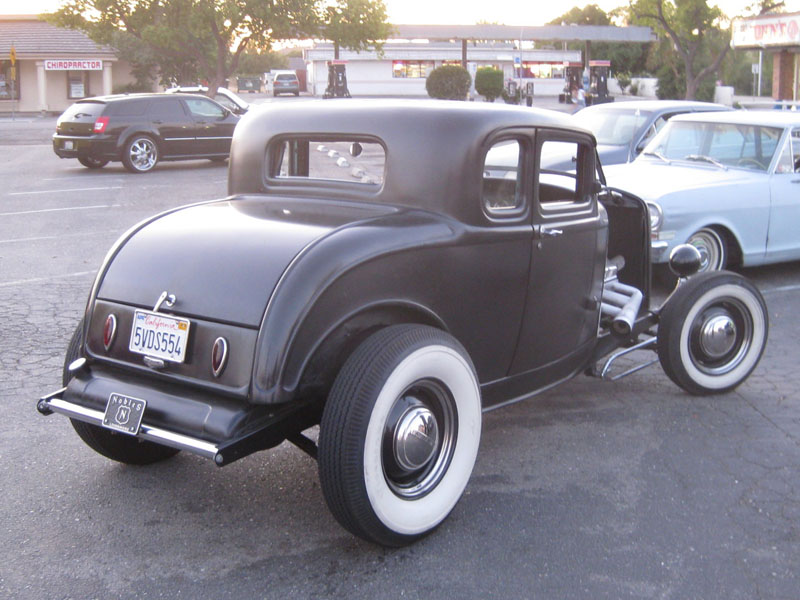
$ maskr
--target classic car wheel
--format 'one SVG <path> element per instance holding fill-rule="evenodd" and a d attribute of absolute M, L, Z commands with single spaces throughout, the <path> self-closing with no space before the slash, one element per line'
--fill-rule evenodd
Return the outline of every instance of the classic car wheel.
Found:
<path fill-rule="evenodd" d="M 153 169 L 158 161 L 158 148 L 156 142 L 148 136 L 144 135 L 136 135 L 128 141 L 122 154 L 122 160 L 124 165 L 130 172 L 137 173 L 144 173 Z"/>
<path fill-rule="evenodd" d="M 71 424 L 81 439 L 91 448 L 103 456 L 122 463 L 138 465 L 145 465 L 165 460 L 177 454 L 179 450 L 145 441 L 140 440 L 134 437 L 109 430 L 74 419 L 70 419 Z M 68 367 L 73 361 L 80 357 L 83 333 L 83 319 L 73 334 L 68 347 L 62 373 L 62 382 L 65 387 L 72 377 Z"/>
<path fill-rule="evenodd" d="M 722 393 L 735 388 L 748 377 L 759 361 L 766 344 L 768 333 L 768 312 L 763 298 L 755 286 L 740 275 L 727 272 L 701 274 L 689 279 L 678 288 L 662 310 L 658 330 L 657 349 L 660 362 L 667 375 L 678 385 L 691 393 L 699 395 Z"/>
<path fill-rule="evenodd" d="M 98 169 L 104 167 L 109 162 L 108 160 L 98 159 L 92 157 L 86 156 L 79 156 L 78 161 L 84 166 L 91 169 Z"/>
<path fill-rule="evenodd" d="M 727 263 L 727 249 L 726 244 L 718 232 L 710 228 L 703 228 L 692 235 L 686 242 L 696 247 L 701 255 L 701 264 L 699 272 L 716 271 L 724 269 Z"/>
<path fill-rule="evenodd" d="M 319 440 L 319 470 L 322 489 L 328 506 L 341 525 L 357 536 L 387 546 L 401 546 L 427 534 L 446 518 L 463 493 L 476 459 L 481 429 L 481 408 L 479 387 L 473 366 L 466 352 L 454 338 L 434 328 L 412 325 L 400 325 L 386 328 L 372 335 L 349 357 L 333 385 L 322 418 Z"/>

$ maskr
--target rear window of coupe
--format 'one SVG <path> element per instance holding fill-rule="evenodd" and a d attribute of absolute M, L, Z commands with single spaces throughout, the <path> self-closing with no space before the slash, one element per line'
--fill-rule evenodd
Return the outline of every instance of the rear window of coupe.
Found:
<path fill-rule="evenodd" d="M 322 137 L 318 138 L 288 138 L 276 140 L 268 149 L 266 163 L 267 179 L 282 181 L 314 181 L 319 182 L 334 181 L 376 186 L 383 185 L 386 162 L 385 150 L 383 145 L 377 141 L 343 137 L 334 139 Z"/>

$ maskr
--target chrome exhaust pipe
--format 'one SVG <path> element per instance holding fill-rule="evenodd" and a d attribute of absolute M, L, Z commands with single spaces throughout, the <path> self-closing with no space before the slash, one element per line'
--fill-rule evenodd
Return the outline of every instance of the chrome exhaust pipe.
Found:
<path fill-rule="evenodd" d="M 639 312 L 643 298 L 642 292 L 634 287 L 623 284 L 617 280 L 605 282 L 601 305 L 601 314 L 612 318 L 612 332 L 621 337 L 626 337 L 630 335 Z"/>

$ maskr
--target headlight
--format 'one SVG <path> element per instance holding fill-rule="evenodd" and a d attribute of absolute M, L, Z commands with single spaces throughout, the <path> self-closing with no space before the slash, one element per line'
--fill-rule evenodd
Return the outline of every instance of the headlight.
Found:
<path fill-rule="evenodd" d="M 647 202 L 649 217 L 650 227 L 652 231 L 658 231 L 663 223 L 663 212 L 661 208 L 658 204 L 651 202 Z"/>

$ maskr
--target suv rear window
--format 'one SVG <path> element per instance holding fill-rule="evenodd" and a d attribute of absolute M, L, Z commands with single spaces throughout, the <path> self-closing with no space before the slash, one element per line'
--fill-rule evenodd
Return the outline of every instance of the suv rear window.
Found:
<path fill-rule="evenodd" d="M 103 114 L 103 112 L 107 105 L 103 102 L 91 101 L 85 101 L 83 102 L 78 102 L 70 106 L 62 115 L 62 120 L 69 121 L 81 120 L 89 117 L 94 118 L 98 117 Z"/>
<path fill-rule="evenodd" d="M 126 100 L 109 105 L 109 109 L 107 114 L 114 116 L 139 116 L 145 114 L 147 108 L 150 103 L 150 99 L 140 99 L 138 100 Z"/>
<path fill-rule="evenodd" d="M 280 74 L 276 76 L 276 80 L 285 81 L 293 81 L 297 80 L 297 79 L 296 75 L 290 74 Z"/>

